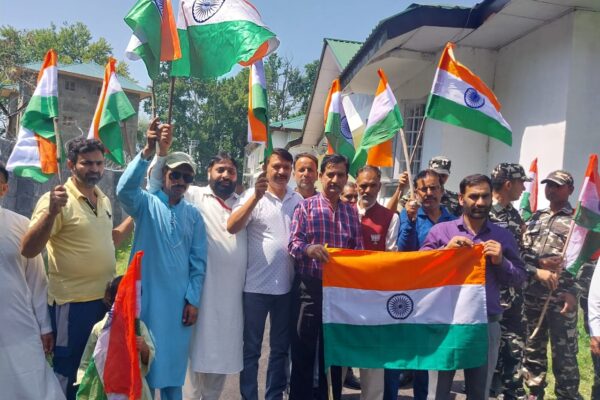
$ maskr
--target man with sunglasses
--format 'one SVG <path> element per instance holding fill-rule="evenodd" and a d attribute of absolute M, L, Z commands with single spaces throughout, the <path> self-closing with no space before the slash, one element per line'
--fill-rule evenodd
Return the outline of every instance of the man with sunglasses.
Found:
<path fill-rule="evenodd" d="M 21 243 L 21 254 L 28 258 L 35 258 L 45 247 L 48 252 L 48 300 L 55 344 L 53 366 L 55 373 L 68 400 L 75 399 L 76 389 L 73 385 L 76 379 L 76 373 L 88 338 L 93 326 L 102 319 L 107 310 L 102 301 L 106 284 L 114 277 L 116 265 L 115 249 L 134 227 L 128 218 L 118 227 L 113 229 L 112 210 L 109 198 L 97 186 L 103 175 L 105 146 L 97 140 L 78 137 L 68 144 L 67 166 L 71 172 L 71 177 L 63 184 L 57 185 L 38 200 L 28 230 Z"/>
<path fill-rule="evenodd" d="M 117 185 L 117 195 L 125 210 L 135 221 L 135 231 L 132 254 L 140 250 L 144 252 L 142 263 L 142 303 L 140 316 L 154 336 L 156 347 L 156 356 L 146 377 L 151 390 L 159 389 L 161 400 L 182 400 L 182 387 L 185 377 L 192 328 L 197 318 L 205 272 L 207 251 L 206 233 L 203 219 L 196 207 L 185 200 L 184 195 L 196 174 L 196 165 L 188 154 L 180 152 L 169 153 L 162 169 L 162 189 L 154 193 L 143 191 L 141 187 L 158 140 L 160 147 L 164 149 L 171 141 L 171 127 L 166 124 L 159 125 L 155 118 L 148 129 L 146 146 L 127 167 Z"/>

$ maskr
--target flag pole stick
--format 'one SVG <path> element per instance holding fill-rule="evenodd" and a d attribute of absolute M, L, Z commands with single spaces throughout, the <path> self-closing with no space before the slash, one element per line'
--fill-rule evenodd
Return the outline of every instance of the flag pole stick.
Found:
<path fill-rule="evenodd" d="M 155 86 L 154 82 L 152 79 L 151 88 L 151 110 L 152 118 L 154 119 L 156 116 L 156 103 Z"/>
<path fill-rule="evenodd" d="M 329 367 L 326 374 L 327 378 L 328 396 L 328 400 L 333 400 L 332 380 L 331 373 L 331 367 Z"/>
<path fill-rule="evenodd" d="M 537 324 L 534 330 L 530 336 L 530 340 L 531 339 L 535 338 L 540 329 L 548 309 L 550 300 L 554 291 L 552 289 L 549 293 L 548 297 L 545 302 L 543 307 Z M 572 220 L 571 225 L 570 230 L 569 230 L 561 256 L 564 263 L 564 260 L 569 242 L 575 227 L 575 222 Z"/>
<path fill-rule="evenodd" d="M 121 121 L 122 134 L 123 136 L 125 146 L 127 150 L 123 149 L 124 160 L 126 161 L 126 157 L 128 153 L 130 155 L 134 153 L 133 152 L 130 143 L 127 133 L 126 125 L 125 121 Z"/>
<path fill-rule="evenodd" d="M 172 114 L 172 110 L 173 100 L 175 81 L 175 77 L 171 77 L 169 92 L 168 112 L 167 117 L 167 124 L 171 124 Z"/>
<path fill-rule="evenodd" d="M 426 122 L 426 117 L 423 117 L 417 136 L 414 146 L 412 150 L 409 163 L 412 165 L 416 152 L 424 130 L 425 120 Z"/>
<path fill-rule="evenodd" d="M 411 162 L 409 156 L 408 148 L 404 131 L 401 127 L 400 132 L 400 133 L 404 154 L 404 155 L 406 162 L 406 170 L 408 174 L 410 193 L 411 197 L 414 193 L 414 185 L 411 170 Z"/>
<path fill-rule="evenodd" d="M 55 135 L 56 146 L 57 168 L 57 173 L 60 185 L 64 184 L 63 183 L 62 174 L 62 143 L 61 136 L 59 130 L 58 119 L 56 116 L 53 120 Z"/>

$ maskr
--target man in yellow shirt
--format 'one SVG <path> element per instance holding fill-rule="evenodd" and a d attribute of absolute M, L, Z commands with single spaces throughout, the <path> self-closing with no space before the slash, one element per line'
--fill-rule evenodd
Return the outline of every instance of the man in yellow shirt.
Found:
<path fill-rule="evenodd" d="M 131 231 L 133 224 L 129 218 L 113 230 L 112 209 L 108 197 L 96 186 L 104 172 L 104 147 L 99 141 L 80 137 L 69 143 L 67 167 L 71 170 L 71 176 L 64 185 L 58 185 L 40 198 L 33 213 L 29 229 L 23 238 L 21 252 L 23 256 L 30 258 L 37 256 L 46 246 L 48 253 L 48 300 L 55 343 L 53 363 L 54 370 L 68 399 L 75 399 L 76 390 L 73 386 L 81 357 L 93 325 L 102 319 L 107 310 L 102 301 L 106 284 L 112 280 L 116 268 L 115 248 Z"/>

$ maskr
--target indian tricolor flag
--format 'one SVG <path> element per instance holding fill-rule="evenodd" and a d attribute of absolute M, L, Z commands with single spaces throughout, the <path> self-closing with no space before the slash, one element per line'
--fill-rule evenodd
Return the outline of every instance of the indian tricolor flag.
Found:
<path fill-rule="evenodd" d="M 429 97 L 426 109 L 426 117 L 435 119 L 467 129 L 473 130 L 501 141 L 511 146 L 512 142 L 512 133 L 511 128 L 500 113 L 501 105 L 494 94 L 477 75 L 456 60 L 453 52 L 454 44 L 448 43 L 443 52 L 435 76 L 431 93 Z"/>
<path fill-rule="evenodd" d="M 77 395 L 78 399 L 138 400 L 141 396 L 142 386 L 139 358 L 136 342 L 136 326 L 141 306 L 141 260 L 144 252 L 139 251 L 135 255 L 120 283 L 116 298 L 108 319 L 99 336 L 90 362 L 79 387 Z"/>
<path fill-rule="evenodd" d="M 201 78 L 205 79 L 218 77 L 229 72 L 234 65 L 238 63 L 243 66 L 249 66 L 271 53 L 279 46 L 279 41 L 276 37 L 263 22 L 258 10 L 247 0 L 213 0 L 209 1 L 187 0 L 180 0 L 180 4 L 177 25 L 182 53 L 182 58 L 173 62 L 171 76 L 179 76 Z"/>
<path fill-rule="evenodd" d="M 326 102 L 324 110 L 325 125 L 324 132 L 331 150 L 336 153 L 343 155 L 348 158 L 349 162 L 353 160 L 355 154 L 355 150 L 352 136 L 343 107 L 339 79 L 335 79 L 332 83 Z"/>
<path fill-rule="evenodd" d="M 532 162 L 529 169 L 529 178 L 531 178 L 531 181 L 524 181 L 525 189 L 522 195 L 519 208 L 521 216 L 524 221 L 528 221 L 531 217 L 537 210 L 538 184 L 538 176 L 537 157 Z"/>
<path fill-rule="evenodd" d="M 156 79 L 159 75 L 160 61 L 171 61 L 181 58 L 181 50 L 172 7 L 170 0 L 139 0 L 124 18 L 127 25 L 134 31 L 126 50 L 126 56 L 133 60 L 143 59 L 149 75 L 152 80 Z"/>
<path fill-rule="evenodd" d="M 104 79 L 100 96 L 88 135 L 88 139 L 95 139 L 99 140 L 103 143 L 107 150 L 106 157 L 112 161 L 121 165 L 125 164 L 123 149 L 123 140 L 120 123 L 136 114 L 136 113 L 128 99 L 119 82 L 115 70 L 116 60 L 111 57 L 106 65 Z"/>
<path fill-rule="evenodd" d="M 565 265 L 567 270 L 575 276 L 583 264 L 600 256 L 600 178 L 598 172 L 598 156 L 593 153 L 590 157 L 578 203 L 571 227 L 572 231 L 565 252 Z"/>
<path fill-rule="evenodd" d="M 17 176 L 29 178 L 41 183 L 45 182 L 58 171 L 57 156 L 57 150 L 55 142 L 54 119 L 58 117 L 58 80 L 57 55 L 54 50 L 49 50 L 46 55 L 41 69 L 38 75 L 37 85 L 21 120 L 21 125 L 16 143 L 7 163 L 7 169 Z"/>
<path fill-rule="evenodd" d="M 326 367 L 333 365 L 367 368 L 384 368 L 434 370 L 451 370 L 478 367 L 487 361 L 487 319 L 485 289 L 485 261 L 482 244 L 472 248 L 411 252 L 384 252 L 330 249 L 330 261 L 323 267 L 323 327 Z"/>
<path fill-rule="evenodd" d="M 373 103 L 369 114 L 366 127 L 362 137 L 361 142 L 357 150 L 350 169 L 350 173 L 355 176 L 357 170 L 366 164 L 381 167 L 388 167 L 393 166 L 393 154 L 392 147 L 393 137 L 403 128 L 403 120 L 395 97 L 389 85 L 386 77 L 382 69 L 378 69 L 378 74 L 380 78 Z"/>
<path fill-rule="evenodd" d="M 264 65 L 262 60 L 259 60 L 250 66 L 249 77 L 248 110 L 248 143 L 263 143 L 265 146 L 265 158 L 269 156 L 272 152 L 272 141 L 269 130 L 268 104 L 266 78 L 265 77 Z"/>

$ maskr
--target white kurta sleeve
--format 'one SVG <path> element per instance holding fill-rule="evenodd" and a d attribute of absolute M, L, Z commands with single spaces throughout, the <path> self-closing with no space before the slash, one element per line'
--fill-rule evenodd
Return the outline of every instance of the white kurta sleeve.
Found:
<path fill-rule="evenodd" d="M 399 229 L 399 216 L 395 212 L 393 217 L 388 228 L 388 231 L 386 235 L 386 251 L 397 251 L 397 241 Z"/>
<path fill-rule="evenodd" d="M 25 278 L 31 293 L 32 306 L 41 334 L 46 334 L 52 332 L 52 329 L 48 309 L 47 286 L 47 278 L 45 272 L 44 264 L 41 255 L 39 255 L 34 258 L 29 259 L 25 259 Z"/>
<path fill-rule="evenodd" d="M 588 322 L 591 336 L 600 336 L 600 265 L 600 259 L 597 265 L 596 265 L 590 287 L 588 301 Z"/>

